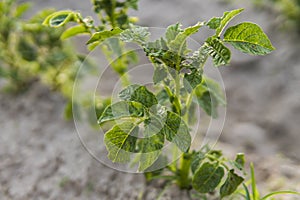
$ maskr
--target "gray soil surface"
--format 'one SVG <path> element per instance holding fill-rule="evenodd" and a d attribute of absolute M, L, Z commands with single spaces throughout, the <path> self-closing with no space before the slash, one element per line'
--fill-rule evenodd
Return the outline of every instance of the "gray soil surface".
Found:
<path fill-rule="evenodd" d="M 242 7 L 246 7 L 246 11 L 237 19 L 257 22 L 266 31 L 277 50 L 269 56 L 263 57 L 249 57 L 233 51 L 232 65 L 220 68 L 225 87 L 228 102 L 226 119 L 223 131 L 217 147 L 224 149 L 225 155 L 232 156 L 238 152 L 246 152 L 247 160 L 255 163 L 259 185 L 263 192 L 284 189 L 290 189 L 300 191 L 300 144 L 299 130 L 300 108 L 300 59 L 299 55 L 300 45 L 298 37 L 293 31 L 286 32 L 280 31 L 276 26 L 276 14 L 260 11 L 250 6 L 248 1 L 236 1 L 232 4 L 227 4 L 222 1 L 208 1 L 190 0 L 186 1 L 174 0 L 142 0 L 140 4 L 140 10 L 132 13 L 140 18 L 140 24 L 153 27 L 164 27 L 177 21 L 187 26 L 199 21 L 208 19 L 213 16 L 220 16 L 226 10 Z M 121 172 L 108 167 L 95 160 L 87 151 L 80 140 L 73 122 L 63 120 L 64 99 L 59 95 L 51 92 L 42 86 L 36 85 L 28 92 L 18 96 L 12 96 L 5 94 L 0 95 L 0 199 L 105 199 L 109 200 L 114 199 L 155 199 L 162 189 L 163 183 L 159 182 L 147 186 L 142 175 Z M 92 15 L 89 2 L 69 0 L 61 1 L 54 0 L 40 1 L 35 0 L 34 11 L 48 7 L 55 7 L 59 9 L 68 9 L 82 10 L 85 15 Z M 87 132 L 80 138 L 93 148 L 93 153 L 97 155 L 106 156 L 97 136 Z M 162 197 L 162 199 L 184 200 L 188 198 L 185 192 L 178 191 L 176 187 L 171 186 Z M 299 197 L 283 195 L 282 199 L 299 199 Z"/>

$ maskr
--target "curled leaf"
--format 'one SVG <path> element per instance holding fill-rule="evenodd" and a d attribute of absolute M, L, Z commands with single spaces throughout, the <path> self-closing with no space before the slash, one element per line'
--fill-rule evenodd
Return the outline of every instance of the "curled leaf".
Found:
<path fill-rule="evenodd" d="M 73 20 L 75 16 L 73 11 L 69 10 L 63 10 L 65 11 L 61 11 L 55 12 L 50 15 L 44 20 L 43 25 L 46 25 L 52 27 L 59 27 L 64 25 L 68 22 Z"/>
<path fill-rule="evenodd" d="M 215 17 L 210 20 L 205 24 L 210 27 L 208 28 L 215 29 L 216 29 L 216 36 L 218 36 L 219 37 L 222 33 L 224 29 L 231 20 L 236 16 L 241 13 L 244 9 L 235 9 L 237 10 L 228 11 L 224 12 L 223 16 L 221 17 Z"/>

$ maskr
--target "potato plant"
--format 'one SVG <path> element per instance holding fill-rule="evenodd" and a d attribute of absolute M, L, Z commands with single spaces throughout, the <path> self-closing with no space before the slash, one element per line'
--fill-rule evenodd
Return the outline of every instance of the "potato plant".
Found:
<path fill-rule="evenodd" d="M 102 111 L 98 121 L 100 125 L 107 124 L 111 128 L 105 133 L 104 140 L 109 158 L 112 162 L 125 164 L 129 163 L 138 165 L 138 171 L 144 172 L 147 180 L 164 179 L 168 182 L 177 184 L 181 190 L 196 191 L 196 197 L 204 199 L 217 190 L 220 198 L 226 197 L 238 192 L 237 188 L 244 182 L 245 168 L 244 170 L 245 161 L 244 154 L 240 153 L 232 160 L 223 156 L 222 151 L 210 149 L 207 145 L 199 150 L 190 149 L 192 141 L 190 129 L 196 114 L 192 111 L 199 105 L 209 116 L 217 117 L 217 109 L 219 105 L 225 105 L 225 100 L 217 82 L 207 76 L 203 73 L 207 59 L 211 58 L 215 67 L 219 67 L 230 63 L 231 53 L 228 45 L 244 53 L 261 56 L 271 53 L 274 49 L 268 37 L 258 25 L 248 22 L 244 22 L 227 28 L 228 23 L 243 11 L 243 9 L 232 10 L 224 13 L 222 17 L 215 17 L 207 21 L 197 23 L 193 26 L 183 28 L 179 23 L 171 25 L 167 28 L 164 36 L 153 41 L 149 40 L 150 33 L 148 28 L 132 24 L 132 19 L 125 14 L 128 8 L 137 9 L 137 0 L 117 1 L 100 0 L 93 2 L 95 11 L 99 16 L 101 24 L 97 27 L 90 17 L 83 18 L 79 12 L 67 10 L 54 13 L 45 19 L 44 24 L 51 27 L 60 27 L 72 22 L 76 24 L 65 31 L 62 38 L 66 38 L 81 34 L 90 34 L 90 39 L 86 42 L 90 49 L 100 46 L 115 71 L 121 76 L 126 75 L 127 66 L 134 60 L 135 55 L 126 53 L 126 43 L 134 43 L 140 46 L 154 67 L 153 83 L 154 87 L 150 89 L 144 85 L 132 84 L 127 76 L 122 80 L 124 88 L 119 92 L 119 100 L 109 105 Z M 215 31 L 208 39 L 195 51 L 189 49 L 187 39 L 205 26 Z M 181 151 L 181 158 L 168 161 L 162 151 L 170 142 Z"/>
<path fill-rule="evenodd" d="M 190 150 L 191 138 L 189 131 L 189 120 L 194 95 L 197 99 L 197 104 L 213 117 L 217 116 L 217 106 L 225 103 L 218 89 L 216 82 L 204 75 L 203 70 L 208 57 L 212 58 L 215 67 L 229 64 L 231 56 L 230 50 L 224 45 L 229 44 L 242 52 L 254 55 L 265 55 L 274 50 L 268 38 L 258 25 L 248 22 L 241 23 L 226 29 L 227 24 L 244 9 L 239 9 L 223 13 L 223 17 L 215 17 L 205 22 L 200 22 L 191 27 L 183 28 L 178 23 L 168 27 L 164 36 L 154 41 L 149 41 L 147 28 L 133 25 L 128 29 L 121 32 L 119 37 L 122 42 L 134 42 L 141 45 L 155 69 L 153 80 L 157 87 L 157 92 L 152 92 L 143 85 L 130 85 L 119 93 L 120 101 L 108 106 L 99 119 L 99 124 L 115 120 L 115 125 L 105 133 L 104 141 L 108 152 L 108 157 L 114 162 L 126 163 L 131 161 L 132 153 L 138 154 L 139 170 L 147 172 L 160 156 L 166 141 L 173 143 L 183 152 L 179 161 L 164 168 L 174 174 L 169 177 L 182 189 L 194 189 L 200 193 L 209 194 L 219 187 L 220 198 L 231 195 L 244 180 L 236 171 L 243 171 L 244 159 L 243 154 L 238 154 L 235 160 L 229 160 L 223 157 L 221 152 L 209 149 L 197 151 Z M 187 38 L 196 33 L 203 25 L 215 30 L 215 34 L 208 38 L 198 50 L 192 53 L 188 47 Z M 142 132 L 143 138 L 137 138 L 138 132 Z M 156 176 L 149 173 L 150 179 Z M 162 96 L 162 92 L 168 94 Z"/>
<path fill-rule="evenodd" d="M 43 25 L 52 28 L 60 29 L 70 24 L 73 26 L 68 27 L 62 34 L 60 39 L 65 40 L 78 35 L 90 35 L 90 39 L 86 42 L 90 51 L 99 46 L 106 58 L 110 63 L 110 65 L 122 81 L 123 86 L 128 86 L 130 82 L 126 74 L 128 66 L 131 64 L 137 63 L 138 59 L 135 53 L 126 48 L 124 44 L 119 39 L 112 37 L 121 33 L 123 29 L 129 28 L 129 24 L 136 22 L 137 18 L 128 16 L 127 12 L 130 9 L 138 9 L 137 0 L 130 0 L 119 2 L 108 0 L 92 0 L 93 9 L 97 16 L 100 24 L 97 24 L 92 17 L 88 16 L 84 17 L 78 11 L 64 10 L 55 12 L 47 16 L 43 21 Z M 99 102 L 92 105 L 82 105 L 85 107 L 90 107 L 90 113 L 92 109 L 96 110 L 97 117 L 99 117 L 105 108 L 110 102 L 110 98 L 97 97 L 94 102 Z M 72 106 L 76 107 L 79 103 L 74 102 L 69 104 L 68 105 L 68 116 L 72 115 Z M 92 97 L 87 102 L 93 102 Z M 90 120 L 93 126 L 93 120 Z"/>
<path fill-rule="evenodd" d="M 93 5 L 94 11 L 97 15 L 101 25 L 97 25 L 90 16 L 84 17 L 78 12 L 67 10 L 56 12 L 49 16 L 44 20 L 43 24 L 50 27 L 59 28 L 71 22 L 77 24 L 69 28 L 62 34 L 61 38 L 66 39 L 81 34 L 88 34 L 92 37 L 87 41 L 88 49 L 92 50 L 99 45 L 107 60 L 111 62 L 111 67 L 121 78 L 124 85 L 128 85 L 129 81 L 126 75 L 128 65 L 137 61 L 137 58 L 134 52 L 124 53 L 128 51 L 122 42 L 112 36 L 120 34 L 122 30 L 128 28 L 130 23 L 136 22 L 136 17 L 130 17 L 127 15 L 128 9 L 137 9 L 137 0 L 129 0 L 121 2 L 106 0 L 93 0 Z"/>
<path fill-rule="evenodd" d="M 33 81 L 40 80 L 55 90 L 58 90 L 67 95 L 70 95 L 77 68 L 76 62 L 80 60 L 77 57 L 71 46 L 61 41 L 60 36 L 63 31 L 63 28 L 55 30 L 42 26 L 41 23 L 46 16 L 54 12 L 54 10 L 44 10 L 38 13 L 27 21 L 23 20 L 22 17 L 24 13 L 30 6 L 27 2 L 19 5 L 13 0 L 5 0 L 0 3 L 1 18 L 0 19 L 0 45 L 1 49 L 0 58 L 0 77 L 6 80 L 9 90 L 17 92 L 28 89 Z"/>
<path fill-rule="evenodd" d="M 63 42 L 60 38 L 65 28 L 52 29 L 41 24 L 45 17 L 56 11 L 52 9 L 43 10 L 36 14 L 28 20 L 23 20 L 23 15 L 30 7 L 30 3 L 17 4 L 15 0 L 5 0 L 0 2 L 0 11 L 1 15 L 0 20 L 0 78 L 4 83 L 0 86 L 3 86 L 3 90 L 9 93 L 19 94 L 28 90 L 34 84 L 39 81 L 41 82 L 53 91 L 58 91 L 67 100 L 65 114 L 66 118 L 72 118 L 72 91 L 78 68 L 86 57 L 77 54 L 69 43 Z M 86 69 L 90 70 L 93 67 L 86 65 Z"/>

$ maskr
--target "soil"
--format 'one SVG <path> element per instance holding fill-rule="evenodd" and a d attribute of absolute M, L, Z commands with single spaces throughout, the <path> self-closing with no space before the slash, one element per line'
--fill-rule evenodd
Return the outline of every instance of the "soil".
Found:
<path fill-rule="evenodd" d="M 269 56 L 263 57 L 253 57 L 245 56 L 233 50 L 232 62 L 231 66 L 219 68 L 224 82 L 228 104 L 225 124 L 220 138 L 216 147 L 223 149 L 226 155 L 230 157 L 239 152 L 245 152 L 248 161 L 255 164 L 259 188 L 264 192 L 285 189 L 300 191 L 300 143 L 298 125 L 300 117 L 300 94 L 298 90 L 300 86 L 300 75 L 299 38 L 292 30 L 288 31 L 278 30 L 276 14 L 256 9 L 251 6 L 248 1 L 236 1 L 230 4 L 220 0 L 206 3 L 196 0 L 183 1 L 177 0 L 149 0 L 140 2 L 140 10 L 131 13 L 140 17 L 140 24 L 153 27 L 164 27 L 178 21 L 187 26 L 199 21 L 208 19 L 212 16 L 218 16 L 226 10 L 242 7 L 247 8 L 238 20 L 244 20 L 256 22 L 266 31 L 277 50 Z M 137 199 L 155 199 L 162 190 L 163 182 L 157 182 L 147 185 L 142 174 L 137 174 L 121 172 L 99 162 L 96 158 L 101 158 L 106 156 L 97 131 L 82 131 L 84 128 L 73 122 L 64 120 L 63 113 L 65 102 L 60 95 L 52 92 L 43 86 L 36 84 L 26 93 L 16 96 L 0 93 L 0 125 L 1 131 L 0 138 L 0 199 L 105 199 L 109 200 L 114 199 L 126 200 Z M 36 0 L 31 13 L 47 7 L 55 7 L 59 9 L 70 9 L 81 10 L 86 15 L 92 15 L 89 2 L 68 0 L 62 1 L 54 0 L 40 1 Z M 188 199 L 187 194 L 171 186 L 160 199 Z M 277 199 L 299 199 L 299 197 L 284 195 Z M 84 51 L 81 45 L 78 50 Z M 201 41 L 201 37 L 193 39 Z M 112 80 L 107 86 L 111 87 Z M 87 147 L 91 150 L 88 154 Z M 204 35 L 210 32 L 206 30 Z M 77 44 L 83 43 L 77 40 Z"/>

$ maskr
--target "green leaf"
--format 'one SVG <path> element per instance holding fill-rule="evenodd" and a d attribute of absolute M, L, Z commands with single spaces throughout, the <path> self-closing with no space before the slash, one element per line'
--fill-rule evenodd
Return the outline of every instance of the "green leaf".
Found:
<path fill-rule="evenodd" d="M 209 150 L 211 151 L 207 152 L 208 154 L 217 159 L 220 159 L 223 155 L 222 151 L 220 150 Z M 213 161 L 213 160 L 214 159 L 210 160 Z"/>
<path fill-rule="evenodd" d="M 169 101 L 169 96 L 165 89 L 163 89 L 157 93 L 156 97 L 158 100 L 158 104 L 161 104 L 162 105 L 168 101 Z"/>
<path fill-rule="evenodd" d="M 95 127 L 98 127 L 99 125 L 97 121 L 95 121 L 95 116 L 97 120 L 98 119 L 99 119 L 103 113 L 106 108 L 110 105 L 111 105 L 111 98 L 105 98 L 95 97 L 94 101 L 93 102 L 89 102 L 90 108 L 89 106 L 88 111 L 89 113 L 87 115 L 88 119 L 87 119 L 90 124 Z"/>
<path fill-rule="evenodd" d="M 116 1 L 114 0 L 115 1 L 107 0 L 96 0 L 98 1 L 93 1 L 94 9 L 95 12 L 98 13 L 104 12 L 110 17 L 113 13 L 113 7 L 117 6 L 116 5 Z"/>
<path fill-rule="evenodd" d="M 245 197 L 246 200 L 251 200 L 250 193 L 246 185 L 244 183 L 242 184 L 246 194 Z"/>
<path fill-rule="evenodd" d="M 158 65 L 156 66 L 155 66 L 154 70 L 153 81 L 155 85 L 164 80 L 168 75 L 167 69 L 162 65 Z"/>
<path fill-rule="evenodd" d="M 123 118 L 132 118 L 130 117 L 136 118 L 140 118 L 144 116 L 145 114 L 145 110 L 143 105 L 137 102 L 120 101 L 109 106 L 105 109 L 98 121 L 99 124 L 109 121 L 110 121 Z"/>
<path fill-rule="evenodd" d="M 165 42 L 163 38 L 161 38 L 152 42 L 149 42 L 145 45 L 144 50 L 146 53 L 146 55 L 153 58 L 154 57 L 159 57 L 157 58 L 161 59 L 163 53 L 167 51 L 165 50 L 168 50 L 168 47 L 162 44 L 165 44 Z M 157 62 L 160 63 L 160 62 L 161 61 Z"/>
<path fill-rule="evenodd" d="M 221 17 L 215 17 L 211 19 L 205 24 L 211 29 L 217 29 L 219 26 L 220 28 L 220 26 L 222 19 Z"/>
<path fill-rule="evenodd" d="M 21 3 L 21 4 L 17 6 L 16 10 L 14 15 L 15 15 L 16 18 L 18 18 L 22 16 L 31 6 L 31 3 Z"/>
<path fill-rule="evenodd" d="M 206 88 L 206 90 L 210 91 L 216 98 L 219 104 L 223 105 L 224 106 L 226 105 L 226 101 L 224 93 L 218 82 L 217 82 L 212 79 L 207 77 L 208 76 L 203 76 L 203 82 L 202 86 Z"/>
<path fill-rule="evenodd" d="M 64 10 L 66 11 L 61 11 L 55 12 L 50 15 L 44 20 L 43 25 L 46 25 L 52 27 L 59 27 L 64 25 L 68 22 L 72 20 L 73 20 L 74 16 L 74 12 L 69 10 Z"/>
<path fill-rule="evenodd" d="M 127 54 L 125 54 L 129 62 L 133 64 L 137 64 L 139 60 L 139 58 L 137 54 L 134 50 L 130 51 L 125 53 Z"/>
<path fill-rule="evenodd" d="M 120 58 L 126 53 L 124 52 L 123 51 L 121 46 L 122 46 L 120 39 L 119 41 L 119 38 L 116 38 L 112 37 L 114 38 L 109 38 L 105 41 L 105 45 L 106 44 L 108 48 L 109 46 L 108 53 L 110 50 L 110 54 L 115 55 L 116 57 L 116 61 L 117 63 L 118 59 L 122 59 Z"/>
<path fill-rule="evenodd" d="M 169 45 L 168 45 L 171 51 L 174 52 L 179 55 L 183 55 L 187 51 L 186 46 L 186 42 L 187 38 L 198 31 L 201 26 L 203 26 L 203 25 L 202 21 L 200 24 L 200 22 L 193 26 L 191 26 L 185 29 L 181 32 L 176 35 L 175 39 L 170 42 Z"/>
<path fill-rule="evenodd" d="M 169 43 L 174 40 L 175 40 L 176 36 L 183 30 L 180 29 L 181 25 L 182 24 L 177 23 L 176 24 L 168 26 L 166 32 L 165 36 L 167 40 L 168 44 Z"/>
<path fill-rule="evenodd" d="M 81 25 L 77 25 L 79 26 L 75 26 L 71 27 L 63 32 L 61 36 L 61 39 L 64 39 L 62 40 L 75 36 L 79 34 L 88 33 L 90 32 L 86 29 L 87 28 Z"/>
<path fill-rule="evenodd" d="M 101 43 L 102 42 L 107 39 L 112 37 L 118 35 L 123 32 L 123 30 L 117 27 L 109 31 L 106 30 L 104 31 L 94 33 L 88 41 L 87 44 L 91 44 L 95 42 Z"/>
<path fill-rule="evenodd" d="M 224 175 L 224 169 L 217 164 L 213 164 L 208 162 L 206 162 L 198 169 L 194 175 L 192 182 L 193 188 L 199 192 L 202 193 L 206 193 L 213 192 L 215 189 L 220 183 Z"/>
<path fill-rule="evenodd" d="M 90 51 L 92 51 L 97 47 L 98 47 L 99 44 L 100 46 L 100 42 L 95 42 L 91 44 L 86 48 Z"/>
<path fill-rule="evenodd" d="M 203 79 L 201 84 L 196 88 L 195 89 L 195 94 L 197 98 L 198 102 L 198 103 L 207 114 L 215 118 L 217 117 L 217 109 L 218 105 L 226 105 L 225 95 L 224 94 L 219 84 L 215 81 L 203 75 Z"/>
<path fill-rule="evenodd" d="M 138 126 L 130 122 L 126 122 L 119 125 L 115 125 L 112 129 L 105 133 L 104 140 L 104 142 L 108 151 L 108 157 L 112 162 L 125 163 L 129 162 L 130 160 L 130 156 L 134 151 L 137 138 L 136 137 L 138 133 Z"/>
<path fill-rule="evenodd" d="M 221 198 L 225 197 L 226 196 L 231 195 L 244 180 L 245 179 L 241 177 L 234 173 L 234 169 L 230 170 L 227 176 L 227 178 L 224 184 L 221 186 L 220 191 Z"/>
<path fill-rule="evenodd" d="M 286 190 L 288 191 L 278 191 L 272 192 L 268 194 L 261 198 L 261 200 L 267 200 L 271 197 L 278 195 L 281 195 L 286 194 L 284 195 L 288 194 L 291 194 L 300 196 L 300 193 L 298 192 L 292 191 Z"/>
<path fill-rule="evenodd" d="M 239 9 L 235 10 L 224 12 L 223 16 L 221 18 L 217 17 L 211 19 L 206 25 L 207 25 L 212 29 L 216 29 L 216 36 L 220 37 L 224 29 L 231 20 L 236 16 L 241 13 L 244 9 Z"/>
<path fill-rule="evenodd" d="M 194 52 L 194 54 L 192 60 L 193 61 L 191 65 L 195 68 L 203 68 L 204 65 L 209 55 L 205 48 L 203 47 L 205 46 L 201 46 L 198 51 Z"/>
<path fill-rule="evenodd" d="M 219 39 L 213 37 L 209 37 L 211 38 L 208 38 L 204 45 L 204 48 L 207 52 L 213 59 L 213 62 L 216 67 L 218 67 L 222 65 L 226 65 L 229 64 L 231 56 L 231 52 L 230 51 Z"/>
<path fill-rule="evenodd" d="M 202 81 L 202 75 L 203 73 L 201 69 L 191 69 L 191 72 L 190 73 L 186 73 L 184 76 L 184 86 L 187 90 L 188 91 L 190 92 L 198 86 Z"/>
<path fill-rule="evenodd" d="M 134 10 L 138 10 L 138 0 L 127 0 L 126 2 L 128 7 L 130 7 L 134 9 Z"/>
<path fill-rule="evenodd" d="M 146 43 L 150 34 L 147 27 L 143 27 L 131 24 L 130 23 L 130 28 L 127 29 L 120 34 L 120 39 L 124 42 L 135 42 L 142 45 Z"/>
<path fill-rule="evenodd" d="M 239 153 L 236 155 L 235 162 L 237 165 L 237 166 L 240 170 L 244 169 L 245 163 L 245 157 L 243 153 Z"/>
<path fill-rule="evenodd" d="M 195 95 L 196 95 L 199 106 L 210 116 L 211 116 L 214 118 L 218 117 L 217 116 L 217 108 L 218 104 L 216 99 L 214 95 L 210 92 L 207 90 L 204 91 L 200 90 L 200 87 L 197 87 L 195 91 Z"/>
<path fill-rule="evenodd" d="M 131 84 L 133 85 L 130 85 L 125 88 L 120 92 L 119 93 L 119 97 L 123 100 L 130 101 L 132 95 L 135 91 L 136 90 L 141 87 L 143 86 L 141 85 L 135 84 Z"/>
<path fill-rule="evenodd" d="M 131 85 L 122 90 L 119 94 L 119 96 L 122 100 L 138 102 L 149 108 L 158 103 L 158 102 L 154 94 L 148 90 L 147 89 L 145 86 L 141 86 L 136 84 L 132 85 Z"/>
<path fill-rule="evenodd" d="M 181 59 L 181 57 L 177 55 L 177 52 L 170 51 L 168 46 L 167 45 L 167 41 L 162 38 L 158 39 L 153 42 L 149 42 L 144 46 L 144 50 L 151 61 L 152 63 L 160 65 L 161 64 L 163 64 L 165 67 L 172 68 L 176 69 L 175 68 L 177 64 L 180 64 L 180 61 L 177 59 Z"/>
<path fill-rule="evenodd" d="M 191 167 L 192 173 L 195 173 L 197 169 L 198 169 L 201 164 L 201 160 L 202 162 L 205 158 L 205 154 L 202 152 L 200 151 L 198 152 L 194 154 L 193 154 L 191 163 Z"/>
<path fill-rule="evenodd" d="M 140 172 L 142 172 L 148 169 L 159 157 L 161 153 L 161 150 L 157 150 L 155 151 L 151 151 L 146 153 L 142 153 L 140 158 L 138 170 Z M 145 139 L 143 140 L 144 144 L 148 146 L 149 147 L 153 141 L 152 140 L 152 139 L 157 140 L 153 138 L 149 139 L 151 138 L 147 139 Z M 143 147 L 146 148 L 148 148 L 147 147 Z"/>
<path fill-rule="evenodd" d="M 253 200 L 257 200 L 261 199 L 258 197 L 260 196 L 258 191 L 257 188 L 256 183 L 255 172 L 253 163 L 250 164 L 251 180 L 252 194 Z"/>
<path fill-rule="evenodd" d="M 120 99 L 128 101 L 132 98 L 131 97 L 135 91 L 136 90 L 141 87 L 143 86 L 137 84 L 133 84 L 128 86 L 120 92 L 119 91 L 119 96 L 118 94 L 119 98 L 122 98 Z"/>
<path fill-rule="evenodd" d="M 245 22 L 229 28 L 226 31 L 224 35 L 224 41 L 230 43 L 235 48 L 239 50 L 244 53 L 252 54 L 253 55 L 264 55 L 268 54 L 274 50 L 275 50 L 266 34 L 263 31 L 258 25 L 252 23 L 246 22 Z"/>
<path fill-rule="evenodd" d="M 160 131 L 162 127 L 162 125 L 159 120 L 153 117 L 146 121 L 145 123 L 144 138 L 140 138 L 140 145 L 141 149 L 138 151 L 142 153 L 141 154 L 139 167 L 139 171 L 143 171 L 150 167 L 153 163 L 157 160 L 161 153 L 161 149 L 163 148 L 164 142 L 164 136 Z"/>
<path fill-rule="evenodd" d="M 161 131 L 165 135 L 167 140 L 175 144 L 181 151 L 186 152 L 189 148 L 191 144 L 191 138 L 188 127 L 180 116 L 173 112 L 167 111 L 167 115 L 164 120 L 164 126 Z"/>
<path fill-rule="evenodd" d="M 30 42 L 24 37 L 20 39 L 17 44 L 17 49 L 23 59 L 30 62 L 35 61 L 37 60 L 38 56 L 38 49 Z"/>

